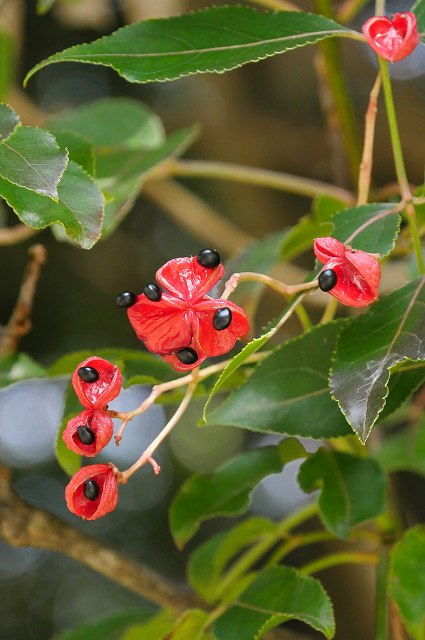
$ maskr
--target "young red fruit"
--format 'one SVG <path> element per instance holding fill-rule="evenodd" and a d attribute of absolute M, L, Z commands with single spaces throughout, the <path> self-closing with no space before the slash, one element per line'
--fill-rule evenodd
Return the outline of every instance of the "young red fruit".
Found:
<path fill-rule="evenodd" d="M 357 307 L 366 306 L 377 300 L 380 280 L 380 267 L 377 256 L 360 250 L 356 250 L 331 237 L 315 238 L 314 245 L 314 252 L 319 261 L 325 265 L 323 270 L 319 277 L 319 286 L 346 305 Z"/>
<path fill-rule="evenodd" d="M 101 410 L 86 409 L 68 422 L 66 427 L 62 434 L 62 438 L 69 449 L 80 455 L 92 457 L 98 454 L 106 445 L 111 440 L 113 433 L 113 420 Z"/>
<path fill-rule="evenodd" d="M 118 491 L 117 480 L 114 474 L 112 467 L 106 464 L 97 464 L 81 468 L 71 479 L 65 490 L 65 497 L 68 509 L 73 513 L 87 520 L 94 520 L 110 512 L 115 509 L 118 499 Z"/>
<path fill-rule="evenodd" d="M 195 257 L 177 258 L 169 261 L 157 271 L 156 278 L 160 286 L 150 283 L 138 297 L 136 303 L 127 311 L 129 319 L 139 339 L 144 341 L 149 350 L 161 356 L 177 370 L 183 371 L 195 368 L 207 357 L 222 355 L 231 350 L 237 340 L 248 332 L 249 328 L 248 318 L 242 309 L 228 300 L 214 299 L 205 294 L 223 277 L 224 269 L 217 251 L 210 249 L 204 249 Z"/>
<path fill-rule="evenodd" d="M 417 27 L 416 16 L 411 12 L 406 12 L 402 13 L 395 13 L 391 19 L 385 16 L 373 16 L 365 22 L 362 28 L 363 32 L 366 37 L 369 44 L 376 53 L 389 62 L 396 62 L 406 57 L 415 49 L 419 42 L 419 36 Z"/>
<path fill-rule="evenodd" d="M 122 384 L 122 375 L 119 368 L 103 358 L 92 356 L 79 364 L 73 374 L 72 379 L 72 384 L 77 395 L 82 405 L 87 408 L 98 409 L 104 408 L 108 403 L 118 396 L 120 392 Z"/>

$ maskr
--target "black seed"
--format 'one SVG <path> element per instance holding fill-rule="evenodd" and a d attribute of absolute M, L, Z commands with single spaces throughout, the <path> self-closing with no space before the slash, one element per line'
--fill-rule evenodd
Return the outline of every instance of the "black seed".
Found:
<path fill-rule="evenodd" d="M 220 331 L 228 328 L 232 320 L 232 313 L 230 309 L 226 307 L 217 310 L 214 315 L 213 320 L 213 326 L 216 330 Z"/>
<path fill-rule="evenodd" d="M 126 291 L 119 293 L 116 299 L 116 303 L 118 307 L 123 308 L 128 308 L 134 305 L 137 299 L 137 295 L 133 292 Z"/>
<path fill-rule="evenodd" d="M 152 301 L 160 301 L 162 296 L 162 291 L 159 286 L 155 283 L 148 283 L 144 288 L 144 293 L 147 298 Z"/>
<path fill-rule="evenodd" d="M 319 274 L 318 280 L 319 286 L 322 291 L 327 292 L 331 290 L 336 286 L 337 282 L 337 275 L 334 269 L 326 269 Z"/>
<path fill-rule="evenodd" d="M 221 261 L 220 254 L 216 251 L 212 249 L 203 249 L 198 253 L 196 257 L 199 264 L 204 267 L 209 268 L 215 268 L 219 265 Z"/>
<path fill-rule="evenodd" d="M 81 425 L 77 427 L 77 436 L 81 443 L 88 445 L 93 444 L 96 438 L 94 431 L 87 425 Z"/>
<path fill-rule="evenodd" d="M 91 383 L 96 382 L 99 378 L 99 373 L 95 368 L 87 366 L 83 366 L 85 367 L 80 367 L 78 370 L 78 375 L 83 381 L 87 383 Z"/>
<path fill-rule="evenodd" d="M 189 347 L 186 348 L 181 350 L 175 353 L 179 361 L 186 365 L 190 365 L 195 363 L 198 359 L 198 356 L 195 350 Z"/>
<path fill-rule="evenodd" d="M 89 479 L 84 483 L 84 487 L 83 491 L 84 495 L 88 500 L 93 501 L 97 499 L 99 497 L 100 493 L 100 488 L 98 484 L 95 480 L 91 479 Z"/>

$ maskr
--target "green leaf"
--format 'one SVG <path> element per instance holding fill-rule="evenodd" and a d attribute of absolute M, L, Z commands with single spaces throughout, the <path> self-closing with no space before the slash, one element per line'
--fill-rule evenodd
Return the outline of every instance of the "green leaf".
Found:
<path fill-rule="evenodd" d="M 90 249 L 99 238 L 102 226 L 104 200 L 101 192 L 90 176 L 86 174 L 80 166 L 71 161 L 67 167 L 58 188 L 58 202 L 17 186 L 6 180 L 0 179 L 0 194 L 15 212 L 23 223 L 35 229 L 42 229 L 50 225 L 57 223 L 61 224 L 69 237 L 85 249 Z"/>
<path fill-rule="evenodd" d="M 378 253 L 382 256 L 387 255 L 394 247 L 399 231 L 401 217 L 394 209 L 395 205 L 388 203 L 380 203 L 363 205 L 342 211 L 331 218 L 334 225 L 334 230 L 331 235 L 341 241 L 352 246 L 357 249 L 372 253 Z"/>
<path fill-rule="evenodd" d="M 401 541 L 394 547 L 392 555 L 391 580 L 391 586 L 392 596 L 399 610 L 401 617 L 414 640 L 425 640 L 425 527 L 417 526 L 408 530 Z"/>
<path fill-rule="evenodd" d="M 421 42 L 425 44 L 425 0 L 417 0 L 417 1 L 410 10 L 415 13 L 417 20 L 417 25 L 420 36 Z"/>
<path fill-rule="evenodd" d="M 421 385 L 425 383 L 425 362 L 420 364 L 404 365 L 400 371 L 397 367 L 391 372 L 390 379 L 388 385 L 389 392 L 383 409 L 378 418 L 377 423 L 382 423 L 411 398 L 413 394 Z"/>
<path fill-rule="evenodd" d="M 74 629 L 65 631 L 55 635 L 52 640 L 119 640 L 123 632 L 131 625 L 147 619 L 153 614 L 149 612 L 138 611 L 130 613 L 121 613 L 102 621 L 89 623 Z"/>
<path fill-rule="evenodd" d="M 169 136 L 165 142 L 158 147 L 149 151 L 141 149 L 130 152 L 126 150 L 111 150 L 97 156 L 97 175 L 99 184 L 108 194 L 112 198 L 107 203 L 105 209 L 104 236 L 111 234 L 132 207 L 139 194 L 143 183 L 149 176 L 150 172 L 172 157 L 176 157 L 182 154 L 194 140 L 198 131 L 198 127 L 189 127 L 178 131 Z"/>
<path fill-rule="evenodd" d="M 63 175 L 68 162 L 66 152 L 61 151 L 53 135 L 41 129 L 19 126 L 6 140 L 2 140 L 0 144 L 0 175 L 7 180 L 16 185 L 54 199 L 58 198 L 58 185 Z"/>
<path fill-rule="evenodd" d="M 109 66 L 130 82 L 144 82 L 171 80 L 193 73 L 228 71 L 248 62 L 257 61 L 269 56 L 302 46 L 318 42 L 326 37 L 339 36 L 359 37 L 354 32 L 322 16 L 299 12 L 259 12 L 244 6 L 225 6 L 208 8 L 197 12 L 166 19 L 156 19 L 132 24 L 94 42 L 75 46 L 53 55 L 36 65 L 27 75 L 25 82 L 35 73 L 49 64 L 65 61 L 84 62 Z"/>
<path fill-rule="evenodd" d="M 210 604 L 217 600 L 221 577 L 224 570 L 233 558 L 243 550 L 261 540 L 273 536 L 276 531 L 277 525 L 266 518 L 256 517 L 251 517 L 241 523 L 228 532 L 217 534 L 198 547 L 191 555 L 188 566 L 188 581 L 204 600 Z"/>
<path fill-rule="evenodd" d="M 347 203 L 339 198 L 325 194 L 314 197 L 312 208 L 313 217 L 316 222 L 328 222 L 335 214 L 345 210 Z"/>
<path fill-rule="evenodd" d="M 8 106 L 4 104 L 0 104 L 0 142 L 7 139 L 15 130 L 20 123 L 20 119 L 18 115 Z"/>
<path fill-rule="evenodd" d="M 308 493 L 320 487 L 321 491 L 319 502 L 320 514 L 324 524 L 329 531 L 342 538 L 347 538 L 355 525 L 376 517 L 385 510 L 386 478 L 377 463 L 372 460 L 360 458 L 344 453 L 321 448 L 301 465 L 298 476 L 298 481 L 302 489 Z"/>
<path fill-rule="evenodd" d="M 30 378 L 37 378 L 46 376 L 47 372 L 45 368 L 38 363 L 25 353 L 22 352 L 17 354 L 8 354 L 0 357 L 0 387 L 4 387 L 18 381 Z"/>
<path fill-rule="evenodd" d="M 340 321 L 318 326 L 301 336 L 278 347 L 264 360 L 256 365 L 254 372 L 243 385 L 229 396 L 226 400 L 209 414 L 208 423 L 230 425 L 261 432 L 306 436 L 317 438 L 332 437 L 349 434 L 349 428 L 336 403 L 331 398 L 328 383 L 329 370 L 338 335 L 344 323 Z"/>
<path fill-rule="evenodd" d="M 94 148 L 90 141 L 79 134 L 66 131 L 54 131 L 55 138 L 62 149 L 67 149 L 69 158 L 71 160 L 82 167 L 86 173 L 93 176 L 95 172 Z"/>
<path fill-rule="evenodd" d="M 425 327 L 423 309 L 425 302 L 425 278 L 420 278 L 411 282 L 377 303 L 365 314 L 351 321 L 341 333 L 334 361 L 330 381 L 332 392 L 347 420 L 363 444 L 367 439 L 371 430 L 384 406 L 388 391 L 388 383 L 391 368 L 400 362 L 409 359 L 415 361 L 425 359 Z"/>
<path fill-rule="evenodd" d="M 313 240 L 318 237 L 328 236 L 332 234 L 333 226 L 331 222 L 320 222 L 312 220 L 310 216 L 305 216 L 293 227 L 287 232 L 283 240 L 281 248 L 281 255 L 284 260 L 290 261 L 312 247 Z"/>
<path fill-rule="evenodd" d="M 245 512 L 249 505 L 251 492 L 261 479 L 272 473 L 280 472 L 284 464 L 293 459 L 294 453 L 292 449 L 287 457 L 285 440 L 277 446 L 268 446 L 240 454 L 219 467 L 215 473 L 209 476 L 195 475 L 191 476 L 181 487 L 171 506 L 170 513 L 170 520 L 171 532 L 178 547 L 182 547 L 198 530 L 201 522 L 219 516 L 228 516 L 237 515 Z"/>
<path fill-rule="evenodd" d="M 53 118 L 49 123 L 53 131 L 62 130 L 82 136 L 88 140 L 98 149 L 113 147 L 124 147 L 132 149 L 153 149 L 164 143 L 165 137 L 163 125 L 159 117 L 140 101 L 127 98 L 106 98 L 65 112 Z"/>
<path fill-rule="evenodd" d="M 8 94 L 13 79 L 14 67 L 14 43 L 12 35 L 0 27 L 0 101 L 5 100 Z"/>
<path fill-rule="evenodd" d="M 408 471 L 425 477 L 425 418 L 422 418 L 420 425 L 417 429 L 407 429 L 402 432 L 387 439 L 373 452 L 373 457 L 387 473 L 402 471 Z"/>
<path fill-rule="evenodd" d="M 214 626 L 214 632 L 218 640 L 257 640 L 263 637 L 267 631 L 289 620 L 298 620 L 307 624 L 316 630 L 324 634 L 326 638 L 332 638 L 335 632 L 335 625 L 332 605 L 330 600 L 320 583 L 315 579 L 304 575 L 294 569 L 287 567 L 274 567 L 261 572 L 240 596 L 235 604 L 218 619 Z"/>
<path fill-rule="evenodd" d="M 165 362 L 157 356 L 145 351 L 126 349 L 106 348 L 96 350 L 96 356 L 101 357 L 120 367 L 122 372 L 124 381 L 130 381 L 136 376 L 147 376 L 156 383 L 166 381 L 178 377 L 178 374 Z M 92 351 L 87 350 L 71 353 L 63 356 L 50 366 L 48 373 L 50 376 L 71 375 L 79 363 L 94 355 Z"/>
<path fill-rule="evenodd" d="M 169 640 L 203 640 L 204 636 L 204 628 L 207 624 L 209 614 L 199 609 L 191 609 L 184 612 L 177 622 L 177 623 L 169 636 Z"/>
<path fill-rule="evenodd" d="M 175 623 L 175 617 L 170 611 L 164 610 L 155 615 L 145 622 L 132 626 L 122 635 L 120 640 L 165 640 L 165 638 L 169 638 L 169 634 Z"/>
<path fill-rule="evenodd" d="M 63 417 L 58 432 L 55 445 L 55 453 L 58 463 L 67 475 L 71 476 L 79 470 L 81 466 L 81 456 L 68 449 L 62 438 L 62 434 L 66 427 L 69 420 L 73 418 L 84 410 L 79 401 L 72 386 L 71 382 L 69 382 L 64 393 L 64 402 Z"/>

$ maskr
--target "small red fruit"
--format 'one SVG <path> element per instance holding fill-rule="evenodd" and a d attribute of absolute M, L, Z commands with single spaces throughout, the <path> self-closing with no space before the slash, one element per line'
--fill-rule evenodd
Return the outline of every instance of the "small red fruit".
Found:
<path fill-rule="evenodd" d="M 377 300 L 380 281 L 380 267 L 377 256 L 360 250 L 356 250 L 331 237 L 315 238 L 314 245 L 314 251 L 316 256 L 325 266 L 321 274 L 324 278 L 319 277 L 319 284 L 322 289 L 346 305 L 357 307 L 366 306 Z"/>
<path fill-rule="evenodd" d="M 114 510 L 117 504 L 118 498 L 118 487 L 116 477 L 111 466 L 104 464 L 97 464 L 84 467 L 74 474 L 65 490 L 65 497 L 68 509 L 73 513 L 87 520 L 94 520 Z"/>
<path fill-rule="evenodd" d="M 373 16 L 365 22 L 362 28 L 363 32 L 367 39 L 368 43 L 377 54 L 390 62 L 396 62 L 401 60 L 413 52 L 419 42 L 419 37 L 415 13 L 410 12 L 395 13 L 391 19 L 385 16 Z"/>
<path fill-rule="evenodd" d="M 92 356 L 79 364 L 73 374 L 72 379 L 72 384 L 77 395 L 82 405 L 88 408 L 99 409 L 103 408 L 111 401 L 119 395 L 122 384 L 122 375 L 119 367 L 102 358 L 96 356 Z"/>
<path fill-rule="evenodd" d="M 113 420 L 101 410 L 86 409 L 68 422 L 66 427 L 62 434 L 62 438 L 69 449 L 80 455 L 92 457 L 101 451 L 111 439 L 113 434 Z"/>

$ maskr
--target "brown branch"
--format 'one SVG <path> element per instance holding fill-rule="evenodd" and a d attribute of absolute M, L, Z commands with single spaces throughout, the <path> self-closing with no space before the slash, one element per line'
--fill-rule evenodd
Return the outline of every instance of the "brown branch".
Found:
<path fill-rule="evenodd" d="M 22 337 L 29 333 L 31 329 L 31 323 L 30 316 L 34 297 L 42 266 L 46 260 L 47 253 L 45 249 L 42 245 L 38 244 L 30 247 L 28 252 L 30 257 L 25 270 L 21 286 L 16 304 L 8 323 L 2 330 L 0 337 L 0 355 L 16 352 Z"/>
<path fill-rule="evenodd" d="M 151 569 L 132 562 L 119 553 L 101 542 L 82 533 L 59 520 L 56 516 L 30 506 L 23 501 L 10 487 L 10 472 L 5 466 L 0 466 L 0 534 L 7 543 L 15 547 L 27 546 L 51 550 L 60 553 L 80 562 L 106 577 L 157 604 L 171 609 L 179 614 L 185 609 L 199 604 L 192 594 L 185 593 L 181 585 L 173 585 Z"/>
<path fill-rule="evenodd" d="M 38 233 L 38 230 L 29 227 L 22 223 L 20 223 L 10 227 L 0 228 L 0 245 L 5 246 L 10 246 L 16 244 L 29 238 Z"/>

